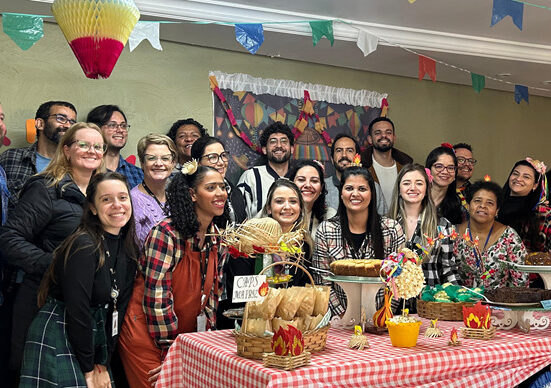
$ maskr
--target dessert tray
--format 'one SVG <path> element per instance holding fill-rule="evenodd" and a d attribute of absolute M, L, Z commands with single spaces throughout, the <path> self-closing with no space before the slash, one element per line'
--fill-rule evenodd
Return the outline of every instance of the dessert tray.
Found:
<path fill-rule="evenodd" d="M 535 265 L 529 265 L 516 263 L 504 260 L 500 260 L 503 262 L 514 267 L 517 271 L 529 273 L 536 273 L 540 275 L 544 283 L 546 289 L 551 289 L 551 266 Z"/>
<path fill-rule="evenodd" d="M 382 282 L 379 277 L 368 277 L 356 276 L 334 275 L 324 276 L 324 279 L 329 281 L 338 282 L 358 283 L 363 284 L 381 284 Z"/>

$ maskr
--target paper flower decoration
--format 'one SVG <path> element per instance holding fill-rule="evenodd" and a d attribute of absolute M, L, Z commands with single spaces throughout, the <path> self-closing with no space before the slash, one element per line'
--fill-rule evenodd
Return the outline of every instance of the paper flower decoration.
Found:
<path fill-rule="evenodd" d="M 133 29 L 140 17 L 140 13 L 133 0 L 54 0 L 52 7 L 52 12 L 65 37 L 74 53 L 86 76 L 93 79 L 109 77 Z"/>
<path fill-rule="evenodd" d="M 190 175 L 194 174 L 197 170 L 198 168 L 198 164 L 197 160 L 193 159 L 191 161 L 187 162 L 183 165 L 181 169 L 181 173 L 185 175 Z"/>

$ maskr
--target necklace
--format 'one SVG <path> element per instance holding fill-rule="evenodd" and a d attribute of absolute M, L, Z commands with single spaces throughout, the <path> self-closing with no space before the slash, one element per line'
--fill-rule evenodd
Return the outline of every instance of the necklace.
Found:
<path fill-rule="evenodd" d="M 150 196 L 154 198 L 160 208 L 167 217 L 168 215 L 168 211 L 165 202 L 165 205 L 162 205 L 162 204 L 155 194 L 151 191 L 149 187 L 146 184 L 144 179 L 142 182 L 142 185 L 144 189 Z"/>

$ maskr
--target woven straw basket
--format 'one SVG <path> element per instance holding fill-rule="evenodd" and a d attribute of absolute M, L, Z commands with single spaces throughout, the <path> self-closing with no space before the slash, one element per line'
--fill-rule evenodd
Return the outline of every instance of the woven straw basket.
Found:
<path fill-rule="evenodd" d="M 263 354 L 272 352 L 271 344 L 272 336 L 266 336 L 260 337 L 245 333 L 234 331 L 233 333 L 235 337 L 237 346 L 237 352 L 240 356 L 251 359 L 263 360 Z M 329 328 L 329 324 L 316 330 L 303 332 L 304 346 L 304 350 L 310 352 L 320 351 L 324 349 L 326 345 L 327 335 Z M 270 268 L 276 265 L 285 265 L 287 264 L 295 266 L 302 270 L 309 278 L 314 287 L 314 280 L 308 271 L 302 266 L 294 262 L 282 261 L 271 264 L 265 268 L 259 273 L 262 274 Z M 246 327 L 247 314 L 248 310 L 246 306 L 242 324 L 242 327 Z"/>
<path fill-rule="evenodd" d="M 417 312 L 420 317 L 430 319 L 437 319 L 447 321 L 463 321 L 463 306 L 470 307 L 474 305 L 473 303 L 461 302 L 453 302 L 449 303 L 443 302 L 432 302 L 422 301 L 421 299 L 417 299 Z"/>

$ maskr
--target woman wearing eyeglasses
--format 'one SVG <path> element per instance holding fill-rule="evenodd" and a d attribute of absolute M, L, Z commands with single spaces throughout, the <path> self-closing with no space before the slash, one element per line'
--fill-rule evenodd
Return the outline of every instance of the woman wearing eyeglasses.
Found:
<path fill-rule="evenodd" d="M 461 204 L 456 193 L 456 177 L 458 162 L 452 147 L 446 144 L 435 148 L 429 154 L 426 160 L 425 167 L 429 169 L 433 178 L 432 186 L 430 194 L 437 209 L 437 213 L 438 217 L 443 217 L 455 225 L 460 224 L 464 218 Z"/>
<path fill-rule="evenodd" d="M 53 252 L 63 240 L 71 234 L 80 223 L 87 186 L 93 174 L 103 169 L 103 158 L 106 148 L 105 141 L 100 128 L 91 123 L 77 123 L 70 127 L 60 141 L 55 154 L 47 168 L 41 173 L 30 178 L 22 189 L 18 204 L 3 227 L 0 234 L 0 247 L 3 257 L 8 263 L 21 269 L 26 273 L 17 293 L 13 314 L 13 328 L 11 350 L 10 369 L 16 371 L 20 369 L 26 333 L 29 326 L 38 311 L 37 302 L 37 293 L 42 278 L 53 258 Z"/>

